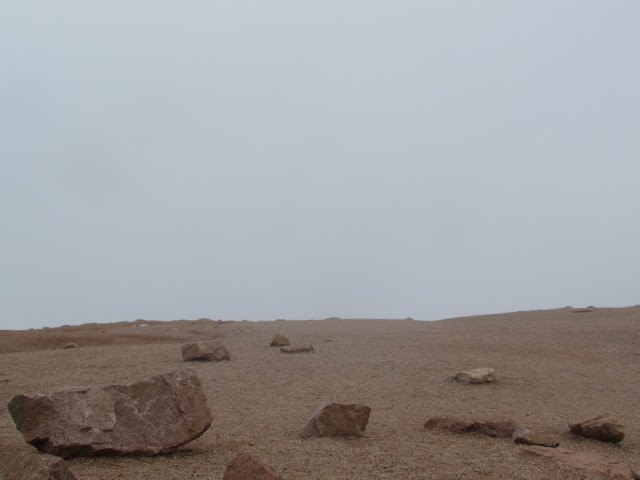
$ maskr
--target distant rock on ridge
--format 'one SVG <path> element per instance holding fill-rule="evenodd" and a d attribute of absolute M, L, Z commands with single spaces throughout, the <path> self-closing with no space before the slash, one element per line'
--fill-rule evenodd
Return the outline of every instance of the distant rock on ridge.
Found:
<path fill-rule="evenodd" d="M 594 306 L 589 306 L 585 308 L 573 308 L 572 311 L 574 313 L 587 313 L 592 312 L 596 310 L 596 307 Z"/>

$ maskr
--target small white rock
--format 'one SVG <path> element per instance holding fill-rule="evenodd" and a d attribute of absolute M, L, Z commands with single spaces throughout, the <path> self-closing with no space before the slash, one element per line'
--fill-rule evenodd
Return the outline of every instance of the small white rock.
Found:
<path fill-rule="evenodd" d="M 471 384 L 488 383 L 494 382 L 496 380 L 495 375 L 495 370 L 491 368 L 479 368 L 471 370 L 461 371 L 455 375 L 455 379 L 462 382 Z"/>

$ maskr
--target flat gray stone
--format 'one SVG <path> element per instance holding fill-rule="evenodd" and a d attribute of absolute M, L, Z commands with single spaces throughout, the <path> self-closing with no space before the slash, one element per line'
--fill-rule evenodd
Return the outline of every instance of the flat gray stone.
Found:
<path fill-rule="evenodd" d="M 490 383 L 496 381 L 495 374 L 495 370 L 491 368 L 478 368 L 465 371 L 461 371 L 456 374 L 454 378 L 459 381 L 465 383 L 473 384 Z"/>
<path fill-rule="evenodd" d="M 305 346 L 291 346 L 281 347 L 280 349 L 282 354 L 283 353 L 287 354 L 304 353 L 314 353 L 314 348 L 312 344 Z"/>

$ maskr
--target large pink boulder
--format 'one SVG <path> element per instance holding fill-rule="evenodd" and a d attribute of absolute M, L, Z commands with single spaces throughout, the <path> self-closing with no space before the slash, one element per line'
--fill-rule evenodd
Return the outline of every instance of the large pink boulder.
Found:
<path fill-rule="evenodd" d="M 254 456 L 246 453 L 241 453 L 228 465 L 222 480 L 282 480 L 284 479 L 271 468 L 263 463 L 261 460 Z"/>
<path fill-rule="evenodd" d="M 76 480 L 76 478 L 71 472 L 62 458 L 47 454 L 32 452 L 2 452 L 0 455 L 0 479 L 9 480 Z"/>
<path fill-rule="evenodd" d="M 128 385 L 112 385 L 103 387 L 77 388 L 59 391 L 47 396 L 41 395 L 16 395 L 9 403 L 8 408 L 18 429 L 26 440 L 41 451 L 65 457 L 125 454 L 153 455 L 169 452 L 203 434 L 210 426 L 212 418 L 203 389 L 195 372 L 188 369 L 157 376 L 148 380 Z"/>
<path fill-rule="evenodd" d="M 317 410 L 309 419 L 300 433 L 300 437 L 339 436 L 363 436 L 370 414 L 370 407 L 364 405 L 352 404 L 348 404 L 328 403 Z"/>

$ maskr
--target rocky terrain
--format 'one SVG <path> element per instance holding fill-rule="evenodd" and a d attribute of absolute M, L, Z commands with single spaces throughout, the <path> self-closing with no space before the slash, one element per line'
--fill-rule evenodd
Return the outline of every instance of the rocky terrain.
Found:
<path fill-rule="evenodd" d="M 228 322 L 209 320 L 158 322 L 145 320 L 20 331 L 0 331 L 0 452 L 15 459 L 35 450 L 18 431 L 7 406 L 16 395 L 49 394 L 74 387 L 97 387 L 132 384 L 184 369 L 196 372 L 212 416 L 211 427 L 192 441 L 160 455 L 88 456 L 66 458 L 66 468 L 78 479 L 211 479 L 238 478 L 256 467 L 270 477 L 289 480 L 534 479 L 577 479 L 632 478 L 640 466 L 640 306 L 625 308 L 570 308 L 468 317 L 440 321 L 331 319 L 302 321 Z M 313 414 L 325 404 L 360 404 L 370 408 L 365 431 L 360 423 L 356 436 L 300 436 Z M 220 341 L 230 353 L 224 361 L 184 361 L 181 349 L 186 343 Z M 581 429 L 574 425 L 609 412 L 621 429 L 607 441 L 575 435 L 593 427 L 587 422 Z M 284 335 L 292 349 L 313 345 L 312 351 L 284 355 L 278 342 L 270 347 L 275 334 Z M 517 425 L 518 439 L 544 438 L 553 448 L 514 443 L 510 433 Z M 471 374 L 455 375 L 481 368 L 493 370 L 487 380 L 469 381 Z M 226 469 L 239 454 L 248 454 L 236 460 L 234 469 Z M 319 431 L 336 431 L 324 425 Z"/>

